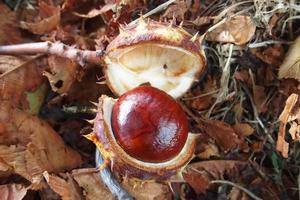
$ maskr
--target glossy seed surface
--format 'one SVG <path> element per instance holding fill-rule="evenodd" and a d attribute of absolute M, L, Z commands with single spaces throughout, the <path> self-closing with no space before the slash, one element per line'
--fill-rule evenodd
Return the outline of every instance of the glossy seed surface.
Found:
<path fill-rule="evenodd" d="M 186 141 L 188 133 L 188 127 L 187 118 L 181 106 L 170 96 L 161 90 L 148 86 L 140 86 L 128 92 L 121 96 L 113 107 L 112 116 L 112 127 L 116 140 L 123 149 L 131 156 L 139 160 L 150 162 L 161 162 L 169 160 L 176 156 L 182 149 Z"/>

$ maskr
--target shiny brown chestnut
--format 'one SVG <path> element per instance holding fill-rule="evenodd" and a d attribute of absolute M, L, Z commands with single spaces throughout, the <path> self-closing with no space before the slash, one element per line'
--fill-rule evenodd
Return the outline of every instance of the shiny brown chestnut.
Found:
<path fill-rule="evenodd" d="M 143 161 L 150 162 L 163 162 L 171 159 L 179 153 L 183 147 L 186 141 L 188 133 L 188 125 L 186 116 L 183 110 L 175 100 L 164 92 L 158 89 L 148 86 L 140 86 L 126 93 L 120 97 L 114 106 L 112 112 L 112 129 L 117 142 L 129 155 Z"/>
<path fill-rule="evenodd" d="M 191 159 L 194 153 L 196 138 L 194 134 L 188 132 L 188 125 L 187 118 L 182 108 L 173 98 L 163 91 L 150 86 L 140 86 L 125 93 L 117 100 L 104 96 L 99 98 L 98 112 L 94 124 L 94 133 L 88 136 L 96 145 L 105 159 L 110 161 L 111 167 L 124 174 L 145 179 L 151 179 L 155 177 L 167 178 L 179 172 Z"/>

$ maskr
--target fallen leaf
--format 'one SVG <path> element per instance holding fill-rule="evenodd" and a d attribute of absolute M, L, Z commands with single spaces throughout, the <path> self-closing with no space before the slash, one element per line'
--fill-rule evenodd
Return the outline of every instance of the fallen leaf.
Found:
<path fill-rule="evenodd" d="M 251 53 L 255 55 L 258 58 L 265 63 L 266 63 L 274 68 L 276 68 L 280 66 L 283 60 L 284 54 L 284 49 L 282 45 L 272 45 L 272 46 L 265 48 L 253 48 L 251 49 Z"/>
<path fill-rule="evenodd" d="M 279 27 L 277 26 L 279 21 L 280 21 L 281 16 L 279 15 L 282 15 L 278 13 L 274 13 L 271 18 L 268 25 L 269 25 L 269 33 L 270 35 L 274 34 L 271 32 L 273 32 L 273 28 L 275 29 Z"/>
<path fill-rule="evenodd" d="M 242 191 L 236 187 L 233 187 L 230 192 L 228 196 L 230 200 L 249 200 L 248 196 Z"/>
<path fill-rule="evenodd" d="M 1 2 L 0 5 L 0 44 L 10 44 L 19 43 L 23 41 L 22 37 L 21 39 L 21 34 L 18 28 L 18 24 L 15 13 L 9 9 L 6 5 Z"/>
<path fill-rule="evenodd" d="M 194 21 L 193 19 L 192 23 L 197 26 L 202 26 L 207 25 L 211 23 L 213 21 L 214 17 L 210 16 L 198 16 Z"/>
<path fill-rule="evenodd" d="M 279 118 L 280 121 L 286 124 L 286 123 L 291 121 L 298 117 L 297 113 L 293 113 L 294 109 L 295 106 L 298 101 L 299 95 L 295 94 L 291 94 L 286 101 L 286 103 L 284 109 L 280 115 Z"/>
<path fill-rule="evenodd" d="M 59 25 L 61 16 L 60 12 L 60 8 L 48 5 L 45 2 L 41 1 L 39 3 L 39 7 L 40 13 L 38 17 L 36 17 L 34 22 L 29 22 L 21 21 L 20 24 L 21 28 L 25 29 L 35 34 L 39 34 L 40 35 L 51 32 L 53 30 Z"/>
<path fill-rule="evenodd" d="M 241 137 L 245 137 L 249 136 L 253 134 L 255 130 L 247 123 L 238 123 L 234 125 L 233 128 L 237 134 Z"/>
<path fill-rule="evenodd" d="M 95 84 L 98 80 L 99 82 L 99 77 L 102 77 L 103 75 L 100 68 L 91 68 L 84 71 L 82 78 L 81 75 L 79 76 L 81 79 L 79 83 L 79 81 L 75 81 L 72 86 L 68 92 L 68 97 L 67 95 L 66 100 L 69 102 L 75 102 L 73 101 L 79 102 L 83 104 L 88 104 L 89 106 L 91 101 L 96 102 L 97 102 L 99 97 L 103 94 L 108 94 L 110 95 L 111 93 L 107 85 L 101 84 Z"/>
<path fill-rule="evenodd" d="M 42 73 L 47 66 L 43 57 L 38 57 L 26 61 L 26 62 L 14 67 L 0 76 L 0 133 L 0 139 L 1 143 L 0 148 L 0 161 L 3 168 L 9 173 L 19 174 L 32 183 L 32 189 L 39 188 L 42 180 L 42 174 L 44 171 L 55 172 L 59 172 L 77 167 L 81 164 L 81 159 L 78 153 L 65 146 L 63 141 L 57 133 L 44 121 L 35 116 L 31 115 L 30 113 L 39 102 L 35 98 L 34 92 L 45 82 Z M 15 62 L 19 64 L 19 60 Z"/>
<path fill-rule="evenodd" d="M 252 89 L 253 93 L 253 97 L 254 103 L 258 113 L 263 113 L 267 111 L 268 109 L 266 105 L 266 100 L 267 98 L 265 90 L 265 87 L 254 84 Z"/>
<path fill-rule="evenodd" d="M 207 39 L 211 41 L 233 43 L 237 45 L 241 45 L 247 43 L 253 36 L 255 32 L 256 28 L 255 24 L 251 18 L 251 17 L 247 16 L 243 16 L 239 15 L 241 16 L 235 16 L 228 19 L 227 21 L 211 31 L 207 33 Z"/>
<path fill-rule="evenodd" d="M 191 91 L 187 93 L 186 97 L 183 97 L 183 100 L 187 102 L 187 106 L 188 105 L 193 108 L 199 110 L 204 110 L 209 108 L 213 103 L 214 94 L 218 89 L 217 82 L 214 77 L 208 76 L 207 76 L 203 87 L 196 87 L 190 90 Z"/>
<path fill-rule="evenodd" d="M 28 99 L 28 94 L 32 93 L 38 90 L 44 83 L 46 79 L 42 75 L 43 70 L 47 67 L 46 63 L 44 61 L 43 57 L 35 57 L 24 61 L 16 58 L 16 60 L 7 62 L 7 56 L 0 56 L 0 63 L 3 62 L 3 68 L 10 68 L 6 72 L 0 75 L 0 101 L 6 100 L 10 102 L 10 105 L 13 105 L 23 110 L 32 110 L 30 102 L 33 99 Z M 9 59 L 13 60 L 13 56 Z M 39 106 L 43 102 L 39 102 Z M 35 111 L 37 105 L 35 103 Z"/>
<path fill-rule="evenodd" d="M 0 185 L 0 194 L 1 200 L 22 200 L 25 196 L 27 192 L 27 191 L 26 187 L 20 184 L 9 184 L 5 185 Z"/>
<path fill-rule="evenodd" d="M 100 15 L 112 10 L 115 6 L 116 8 L 116 4 L 108 4 L 104 5 L 101 9 L 94 9 L 90 10 L 87 14 L 81 14 L 76 12 L 72 12 L 74 13 L 74 15 L 84 18 L 93 18 Z"/>
<path fill-rule="evenodd" d="M 0 56 L 0 76 L 3 72 L 4 73 L 16 67 L 17 66 L 19 66 L 27 61 L 28 57 L 27 59 L 25 58 L 18 57 L 12 56 L 8 56 L 2 55 L 4 56 Z"/>
<path fill-rule="evenodd" d="M 185 1 L 176 1 L 173 5 L 169 6 L 162 16 L 164 18 L 173 18 L 173 17 L 179 21 L 183 21 L 184 20 L 184 16 L 188 9 L 187 5 Z"/>
<path fill-rule="evenodd" d="M 259 195 L 260 192 L 260 197 L 262 197 L 262 199 L 266 199 L 279 200 L 283 198 L 280 198 L 280 191 L 278 191 L 278 185 L 270 180 L 268 179 L 266 180 L 261 177 L 257 176 L 250 183 L 247 188 L 251 189 L 253 189 L 249 191 L 253 191 L 256 190 Z"/>
<path fill-rule="evenodd" d="M 35 58 L 26 57 L 21 59 L 13 56 L 0 56 L 0 70 L 2 69 L 4 73 L 0 77 L 0 86 L 2 86 L 0 90 L 0 100 L 9 100 L 11 104 L 28 112 L 32 114 L 38 114 L 42 105 L 46 94 L 47 88 L 45 80 L 42 76 L 42 70 L 46 68 L 43 57 L 33 57 Z"/>
<path fill-rule="evenodd" d="M 292 111 L 298 100 L 298 95 L 296 94 L 291 94 L 286 101 L 286 103 L 284 109 L 280 115 L 279 117 L 280 123 L 279 131 L 277 141 L 276 147 L 277 151 L 281 152 L 281 153 L 284 158 L 288 158 L 289 145 L 290 144 L 285 141 L 286 129 L 286 124 L 289 122 L 292 115 Z"/>
<path fill-rule="evenodd" d="M 82 199 L 81 191 L 79 187 L 75 182 L 69 173 L 63 174 L 65 177 L 62 178 L 58 176 L 49 174 L 49 173 L 45 171 L 43 174 L 47 182 L 51 188 L 53 190 L 61 196 L 62 200 L 73 200 Z"/>
<path fill-rule="evenodd" d="M 264 143 L 261 141 L 256 141 L 251 144 L 251 149 L 252 151 L 258 153 L 256 152 L 261 152 L 262 151 L 264 147 Z"/>
<path fill-rule="evenodd" d="M 159 183 L 151 181 L 145 181 L 137 179 L 131 178 L 125 178 L 121 184 L 129 193 L 132 196 L 137 200 L 162 200 L 171 199 L 172 195 L 171 192 L 166 184 Z"/>
<path fill-rule="evenodd" d="M 243 141 L 239 139 L 233 128 L 228 124 L 222 121 L 214 120 L 209 120 L 207 119 L 202 122 L 199 127 L 201 129 L 208 135 L 215 140 L 218 146 L 225 152 L 236 149 L 241 145 Z"/>
<path fill-rule="evenodd" d="M 83 188 L 85 192 L 84 193 L 85 199 L 90 200 L 99 200 L 99 198 L 107 200 L 111 200 L 115 199 L 114 197 L 104 184 L 102 182 L 98 173 L 95 169 L 90 169 L 87 168 L 83 169 L 73 170 L 71 175 L 75 180 L 78 184 L 79 186 Z"/>
<path fill-rule="evenodd" d="M 293 140 L 295 140 L 300 141 L 300 124 L 296 123 L 297 122 L 293 122 L 292 121 L 291 126 L 289 130 L 289 132 Z"/>
<path fill-rule="evenodd" d="M 72 85 L 76 80 L 80 80 L 82 76 L 82 73 L 80 72 L 80 68 L 79 64 L 72 61 L 66 58 L 64 58 L 56 56 L 48 56 L 49 71 L 45 71 L 43 74 L 47 77 L 50 83 L 52 90 L 60 94 L 68 93 L 68 92 Z"/>
<path fill-rule="evenodd" d="M 225 177 L 229 179 L 234 179 L 232 178 L 237 177 L 240 175 L 240 171 L 246 166 L 246 162 L 230 160 L 211 160 L 209 161 L 203 161 L 190 164 L 186 167 L 184 173 L 183 171 L 183 176 L 184 178 L 187 182 L 195 191 L 198 194 L 204 193 L 207 189 L 210 189 L 213 185 L 209 182 L 216 179 L 225 179 Z"/>
<path fill-rule="evenodd" d="M 233 75 L 233 77 L 237 80 L 242 82 L 249 83 L 250 79 L 249 71 L 244 69 L 243 70 L 235 71 Z"/>
<path fill-rule="evenodd" d="M 300 47 L 300 37 L 298 37 L 290 47 L 288 52 L 285 57 L 283 62 L 280 66 L 278 74 L 278 77 L 281 79 L 292 78 L 298 80 L 300 83 L 300 53 L 299 55 Z"/>
<path fill-rule="evenodd" d="M 202 144 L 201 147 L 203 150 L 198 153 L 197 156 L 198 157 L 201 159 L 209 159 L 209 158 L 214 156 L 215 157 L 219 157 L 220 155 L 218 147 L 214 144 L 209 142 L 209 143 L 206 144 Z"/>
<path fill-rule="evenodd" d="M 0 103 L 0 123 L 3 128 L 0 137 L 1 142 L 0 149 L 0 161 L 9 166 L 11 171 L 22 176 L 31 182 L 37 187 L 40 183 L 42 178 L 42 174 L 44 171 L 55 172 L 60 172 L 78 167 L 81 163 L 81 158 L 79 154 L 66 146 L 63 141 L 57 133 L 44 121 L 35 116 L 33 116 L 11 105 L 9 101 L 2 101 Z"/>

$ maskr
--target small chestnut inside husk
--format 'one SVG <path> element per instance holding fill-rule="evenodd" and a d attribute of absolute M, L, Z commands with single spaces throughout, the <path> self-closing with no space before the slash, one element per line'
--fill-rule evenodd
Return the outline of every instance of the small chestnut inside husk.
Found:
<path fill-rule="evenodd" d="M 99 97 L 98 112 L 94 122 L 94 132 L 88 136 L 97 146 L 105 160 L 109 162 L 113 171 L 123 175 L 145 179 L 166 179 L 181 172 L 188 162 L 192 159 L 195 147 L 196 139 L 196 135 L 188 132 L 188 125 L 187 118 L 182 108 L 173 98 L 163 91 L 150 86 L 140 86 L 123 94 L 118 100 L 105 96 Z"/>

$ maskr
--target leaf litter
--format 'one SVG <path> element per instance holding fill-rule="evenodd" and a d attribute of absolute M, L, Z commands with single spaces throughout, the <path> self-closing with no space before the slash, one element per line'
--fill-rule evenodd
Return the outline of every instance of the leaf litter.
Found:
<path fill-rule="evenodd" d="M 99 1 L 29 1 L 25 0 L 15 4 L 0 3 L 0 44 L 20 43 L 26 41 L 59 41 L 85 49 L 104 49 L 107 45 L 118 33 L 119 24 L 129 23 L 150 11 L 150 17 L 156 20 L 172 21 L 178 25 L 182 22 L 183 27 L 192 34 L 198 33 L 203 36 L 207 60 L 207 70 L 194 84 L 190 91 L 180 99 L 189 118 L 191 131 L 200 135 L 200 139 L 195 158 L 185 168 L 182 182 L 176 183 L 159 182 L 154 180 L 150 182 L 126 177 L 115 177 L 129 194 L 137 199 L 207 199 L 228 198 L 236 200 L 241 199 L 296 199 L 299 195 L 299 169 L 300 109 L 299 102 L 300 86 L 298 49 L 299 45 L 299 5 L 293 1 L 142 1 L 117 1 L 113 0 Z M 92 100 L 94 103 L 101 94 L 111 95 L 99 66 L 86 64 L 83 68 L 70 60 L 53 56 L 40 55 L 36 56 L 0 56 L 0 199 L 12 199 L 33 198 L 37 195 L 41 197 L 69 199 L 111 199 L 115 198 L 101 181 L 94 162 L 94 146 L 81 135 L 90 132 L 91 127 L 86 121 L 94 118 Z"/>

